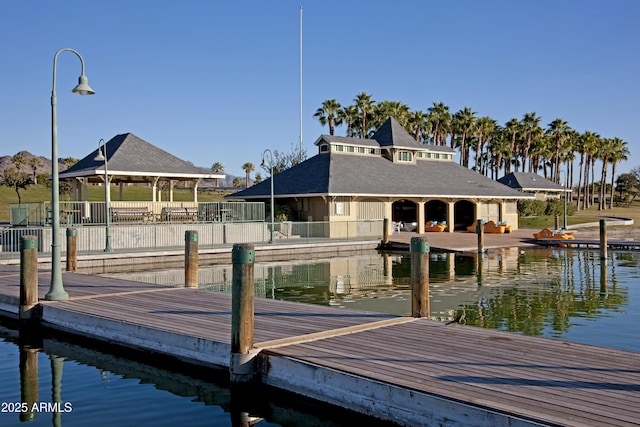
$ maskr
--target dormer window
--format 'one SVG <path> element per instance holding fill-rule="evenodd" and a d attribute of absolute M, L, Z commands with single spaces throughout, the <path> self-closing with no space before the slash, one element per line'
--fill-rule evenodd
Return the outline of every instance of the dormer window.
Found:
<path fill-rule="evenodd" d="M 397 157 L 399 162 L 412 162 L 413 160 L 412 152 L 401 150 L 403 151 L 398 151 Z"/>
<path fill-rule="evenodd" d="M 319 150 L 321 153 L 328 152 L 329 150 L 329 145 L 327 144 L 321 144 L 319 148 Z"/>

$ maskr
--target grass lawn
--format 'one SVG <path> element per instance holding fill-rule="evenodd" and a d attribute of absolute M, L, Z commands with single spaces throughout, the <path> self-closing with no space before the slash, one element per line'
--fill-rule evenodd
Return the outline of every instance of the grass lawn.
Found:
<path fill-rule="evenodd" d="M 599 211 L 596 207 L 592 207 L 586 210 L 579 210 L 572 216 L 567 217 L 568 225 L 582 224 L 584 223 L 597 222 L 601 219 L 611 217 L 629 218 L 634 220 L 633 227 L 640 227 L 640 202 L 635 202 L 629 207 L 616 207 L 609 209 Z M 535 229 L 538 230 L 545 228 L 549 228 L 553 229 L 555 225 L 555 218 L 552 216 L 543 216 L 539 217 L 521 217 L 519 220 L 519 228 Z M 559 226 L 562 227 L 563 221 L 563 217 L 559 216 Z"/>
<path fill-rule="evenodd" d="M 44 185 L 34 185 L 20 191 L 21 203 L 51 201 L 51 188 Z M 18 198 L 14 189 L 4 186 L 0 186 L 0 222 L 8 222 L 10 218 L 9 213 L 9 208 L 10 204 L 18 204 Z M 143 186 L 125 186 L 123 193 L 123 200 L 128 201 L 152 200 L 152 188 Z M 231 193 L 228 191 L 208 189 L 198 191 L 198 202 L 212 202 L 227 201 L 224 196 Z M 193 200 L 192 189 L 178 188 L 174 188 L 173 201 L 189 201 Z M 104 201 L 104 187 L 90 186 L 88 189 L 88 201 Z M 119 188 L 111 188 L 111 201 L 119 200 Z M 60 201 L 70 201 L 72 197 L 61 195 Z M 164 193 L 163 200 L 168 200 L 168 194 Z"/>

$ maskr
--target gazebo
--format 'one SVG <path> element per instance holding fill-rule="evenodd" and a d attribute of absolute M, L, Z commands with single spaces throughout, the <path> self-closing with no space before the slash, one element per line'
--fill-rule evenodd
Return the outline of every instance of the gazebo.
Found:
<path fill-rule="evenodd" d="M 59 179 L 71 183 L 74 201 L 87 201 L 87 185 L 93 183 L 105 184 L 105 175 L 108 180 L 108 185 L 118 184 L 120 189 L 120 199 L 122 200 L 123 187 L 127 184 L 135 184 L 146 183 L 152 185 L 152 202 L 162 201 L 159 183 L 167 181 L 169 191 L 168 198 L 169 202 L 173 201 L 173 190 L 176 183 L 187 182 L 191 184 L 193 191 L 193 201 L 197 203 L 197 194 L 198 186 L 203 179 L 223 179 L 226 175 L 217 173 L 212 173 L 206 169 L 197 167 L 153 145 L 131 133 L 117 135 L 109 140 L 101 147 L 93 151 L 70 168 L 59 174 Z M 105 171 L 105 160 L 96 160 L 100 152 L 106 157 L 107 175 Z"/>

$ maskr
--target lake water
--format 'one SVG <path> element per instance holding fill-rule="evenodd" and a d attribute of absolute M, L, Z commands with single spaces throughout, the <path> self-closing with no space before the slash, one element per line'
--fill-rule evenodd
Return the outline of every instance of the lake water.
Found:
<path fill-rule="evenodd" d="M 226 372 L 213 373 L 209 370 L 143 363 L 139 356 L 132 359 L 51 337 L 20 344 L 18 332 L 7 325 L 0 325 L 0 396 L 5 412 L 0 412 L 0 426 L 67 426 L 180 425 L 235 426 L 246 425 L 271 426 L 325 426 L 376 425 L 370 418 L 349 418 L 344 414 L 268 390 L 249 396 L 231 392 L 225 380 Z M 505 249 L 481 256 L 439 253 L 430 253 L 430 318 L 447 322 L 464 311 L 465 324 L 640 352 L 640 335 L 637 330 L 640 319 L 640 253 L 610 251 L 607 263 L 601 263 L 598 252 L 566 249 L 527 249 Z M 256 296 L 278 299 L 403 315 L 410 314 L 410 258 L 408 254 L 370 254 L 321 260 L 255 264 Z M 200 267 L 200 288 L 218 292 L 231 292 L 232 265 Z M 159 284 L 183 284 L 184 271 L 179 269 L 109 275 Z M 20 420 L 30 415 L 8 411 L 14 402 L 44 402 L 42 412 L 30 414 L 34 420 L 26 424 Z M 45 405 L 56 401 L 63 401 L 60 413 Z"/>

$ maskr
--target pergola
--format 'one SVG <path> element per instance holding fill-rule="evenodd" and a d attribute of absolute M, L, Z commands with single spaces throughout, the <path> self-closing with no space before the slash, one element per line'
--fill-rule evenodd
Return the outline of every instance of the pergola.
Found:
<path fill-rule="evenodd" d="M 111 185 L 119 184 L 120 191 L 120 200 L 122 200 L 123 189 L 126 184 L 138 184 L 142 183 L 151 184 L 152 188 L 152 202 L 162 201 L 159 184 L 163 182 L 168 183 L 168 201 L 173 201 L 173 189 L 177 182 L 190 182 L 193 189 L 193 201 L 197 203 L 197 194 L 198 186 L 203 179 L 225 179 L 225 174 L 213 173 L 204 168 L 199 168 L 190 163 L 180 159 L 130 133 L 117 135 L 89 154 L 74 165 L 59 175 L 60 180 L 71 182 L 74 201 L 87 201 L 87 185 L 94 183 L 105 184 L 105 175 Z M 105 160 L 98 157 L 101 152 L 106 159 L 107 174 L 105 174 Z"/>

